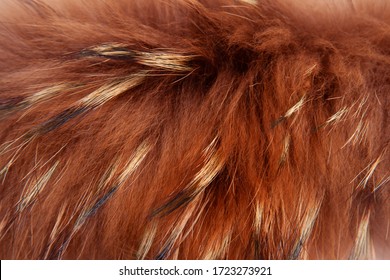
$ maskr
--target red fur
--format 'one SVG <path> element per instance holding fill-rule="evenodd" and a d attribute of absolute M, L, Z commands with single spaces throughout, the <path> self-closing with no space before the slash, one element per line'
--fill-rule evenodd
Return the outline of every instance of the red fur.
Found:
<path fill-rule="evenodd" d="M 10 1 L 0 3 L 0 217 L 0 258 L 5 259 L 77 258 L 88 259 L 172 259 L 307 259 L 390 258 L 389 219 L 389 175 L 390 7 L 386 1 L 367 2 L 291 1 L 208 1 L 185 0 L 175 1 Z"/>

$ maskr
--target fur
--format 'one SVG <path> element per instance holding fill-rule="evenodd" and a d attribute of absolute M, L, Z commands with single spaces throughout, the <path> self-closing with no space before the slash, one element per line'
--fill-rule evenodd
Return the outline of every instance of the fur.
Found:
<path fill-rule="evenodd" d="M 390 6 L 387 1 L 291 1 L 121 0 L 80 1 L 40 0 L 4 0 L 0 5 L 0 259 L 357 259 L 390 259 L 389 149 L 390 37 Z"/>

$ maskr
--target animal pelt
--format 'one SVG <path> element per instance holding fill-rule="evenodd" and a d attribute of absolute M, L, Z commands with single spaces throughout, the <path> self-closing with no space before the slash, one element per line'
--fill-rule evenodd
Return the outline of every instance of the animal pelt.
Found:
<path fill-rule="evenodd" d="M 390 32 L 390 6 L 387 1 L 241 1 L 171 0 L 145 1 L 8 0 L 0 2 L 0 259 L 343 259 L 390 258 L 390 158 L 389 154 Z"/>

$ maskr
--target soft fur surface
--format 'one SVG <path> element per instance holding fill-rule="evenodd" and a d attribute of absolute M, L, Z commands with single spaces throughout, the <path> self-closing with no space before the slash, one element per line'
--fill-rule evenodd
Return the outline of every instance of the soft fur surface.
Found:
<path fill-rule="evenodd" d="M 8 0 L 0 2 L 0 259 L 339 259 L 390 258 L 389 151 L 390 36 L 390 6 L 387 1 L 207 1 L 187 0 L 129 1 Z"/>

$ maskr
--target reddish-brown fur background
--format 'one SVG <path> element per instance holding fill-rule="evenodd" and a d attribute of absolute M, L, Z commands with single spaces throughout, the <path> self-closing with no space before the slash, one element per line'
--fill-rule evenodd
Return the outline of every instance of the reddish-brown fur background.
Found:
<path fill-rule="evenodd" d="M 389 180 L 390 7 L 387 1 L 298 1 L 198 1 L 193 0 L 165 1 L 9 1 L 0 3 L 0 258 L 5 259 L 77 258 L 88 259 L 307 259 L 390 258 Z"/>

